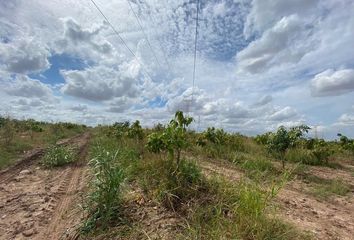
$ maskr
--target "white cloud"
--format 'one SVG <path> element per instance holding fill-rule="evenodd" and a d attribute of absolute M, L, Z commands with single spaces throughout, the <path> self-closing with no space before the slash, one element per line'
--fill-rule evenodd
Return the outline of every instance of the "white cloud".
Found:
<path fill-rule="evenodd" d="M 254 105 L 253 103 L 253 106 L 258 107 L 260 107 L 266 105 L 271 102 L 272 102 L 273 99 L 271 95 L 266 95 L 264 96 L 258 100 Z"/>
<path fill-rule="evenodd" d="M 274 121 L 282 121 L 290 119 L 295 117 L 296 115 L 297 117 L 297 111 L 294 109 L 288 106 L 284 108 L 277 111 L 269 116 L 268 119 Z"/>
<path fill-rule="evenodd" d="M 237 54 L 237 65 L 240 70 L 252 73 L 258 73 L 263 72 L 274 66 L 278 66 L 287 63 L 296 63 L 307 53 L 313 49 L 312 41 L 309 37 L 311 36 L 311 28 L 296 15 L 289 15 L 291 16 L 284 17 L 271 28 L 264 32 L 264 34 L 258 39 L 250 43 L 247 47 Z M 307 39 L 307 42 L 302 40 Z"/>
<path fill-rule="evenodd" d="M 76 97 L 93 101 L 103 101 L 110 100 L 116 97 L 126 96 L 131 97 L 135 97 L 137 93 L 136 82 L 134 78 L 131 78 L 137 74 L 134 67 L 129 69 L 124 65 L 121 70 L 107 67 L 105 66 L 100 66 L 88 68 L 84 70 L 62 70 L 61 73 L 66 82 L 61 89 L 64 94 Z"/>
<path fill-rule="evenodd" d="M 350 114 L 344 113 L 346 114 L 341 115 L 338 120 L 339 123 L 343 125 L 354 125 L 354 114 Z"/>
<path fill-rule="evenodd" d="M 317 0 L 286 0 L 288 1 L 280 0 L 252 0 L 252 7 L 250 12 L 245 23 L 244 33 L 247 37 L 253 34 L 253 32 L 262 32 L 266 29 L 271 27 L 274 23 L 278 21 L 285 16 L 296 14 L 304 17 L 305 15 L 308 19 L 310 13 L 313 13 L 314 8 L 316 7 L 319 1 Z"/>
<path fill-rule="evenodd" d="M 10 95 L 13 96 L 29 98 L 35 98 L 40 99 L 46 101 L 53 101 L 54 99 L 53 93 L 51 89 L 49 87 L 38 80 L 29 78 L 29 77 L 22 75 L 18 75 L 14 81 L 10 82 L 11 83 L 6 86 L 5 92 Z"/>
<path fill-rule="evenodd" d="M 332 69 L 327 70 L 322 72 L 316 75 L 311 81 L 311 91 L 312 95 L 316 97 L 331 96 L 335 96 L 340 95 L 354 91 L 354 69 L 345 69 L 336 71 Z"/>
<path fill-rule="evenodd" d="M 61 19 L 63 24 L 64 30 L 63 38 L 55 42 L 55 48 L 58 53 L 69 52 L 77 55 L 81 57 L 102 58 L 102 55 L 107 57 L 113 54 L 114 49 L 110 42 L 109 42 L 99 35 L 104 30 L 108 28 L 108 26 L 105 22 L 101 25 L 95 25 L 90 28 L 84 28 L 77 22 L 72 18 L 65 18 Z"/>
<path fill-rule="evenodd" d="M 13 73 L 26 74 L 33 73 L 37 73 L 45 70 L 49 68 L 50 64 L 48 60 L 50 53 L 45 44 L 41 43 L 29 36 L 25 36 L 25 38 L 14 41 L 13 42 L 5 43 L 0 42 L 0 63 L 6 71 Z"/>
<path fill-rule="evenodd" d="M 79 105 L 75 105 L 69 108 L 70 110 L 80 112 L 84 112 L 88 110 L 88 109 L 87 105 L 81 104 L 77 104 Z"/>

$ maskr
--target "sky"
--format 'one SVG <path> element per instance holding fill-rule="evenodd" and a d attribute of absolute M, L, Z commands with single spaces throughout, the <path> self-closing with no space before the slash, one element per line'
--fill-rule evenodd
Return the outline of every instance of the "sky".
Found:
<path fill-rule="evenodd" d="M 210 126 L 221 127 L 231 132 L 253 135 L 273 130 L 282 125 L 289 127 L 305 123 L 312 127 L 311 135 L 331 139 L 339 132 L 354 138 L 354 0 L 200 0 L 196 57 L 196 74 L 193 86 L 194 47 L 197 6 L 197 0 L 94 0 L 97 5 L 107 18 L 108 23 L 90 0 L 0 0 L 0 114 L 22 119 L 30 118 L 52 122 L 67 121 L 90 125 L 107 124 L 115 122 L 140 120 L 143 126 L 151 127 L 160 122 L 167 123 L 176 110 L 182 110 L 194 117 L 193 129 L 200 131 Z"/>

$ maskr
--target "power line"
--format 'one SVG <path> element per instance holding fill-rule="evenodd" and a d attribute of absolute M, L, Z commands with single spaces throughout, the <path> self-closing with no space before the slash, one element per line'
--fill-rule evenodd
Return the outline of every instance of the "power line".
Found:
<path fill-rule="evenodd" d="M 124 45 L 134 57 L 138 62 L 141 66 L 144 71 L 151 80 L 152 80 L 151 76 L 150 75 L 147 71 L 142 63 L 137 57 L 121 36 L 115 28 L 108 19 L 95 2 L 94 0 L 90 0 L 94 5 L 99 12 L 107 22 L 113 31 L 119 38 Z"/>
<path fill-rule="evenodd" d="M 197 11 L 196 23 L 195 30 L 195 34 L 194 51 L 194 58 L 193 75 L 192 92 L 192 98 L 191 104 L 193 104 L 194 96 L 195 77 L 196 75 L 196 65 L 197 47 L 198 29 L 199 9 L 199 0 L 197 0 L 197 7 L 196 5 Z"/>
<path fill-rule="evenodd" d="M 151 49 L 151 53 L 152 52 L 155 59 L 159 66 L 162 68 L 162 67 L 155 53 L 149 40 L 147 35 L 144 30 L 144 28 L 143 28 L 139 18 L 135 12 L 129 0 L 127 0 L 128 4 L 129 4 L 130 8 L 134 15 L 137 21 L 139 26 L 145 37 L 145 39 L 146 39 L 150 49 Z"/>
<path fill-rule="evenodd" d="M 169 62 L 163 47 L 162 46 L 161 42 L 158 37 L 156 38 L 158 42 L 165 61 L 170 72 L 172 73 L 171 68 L 171 66 Z M 150 20 L 153 24 L 155 26 L 157 25 L 155 20 L 154 19 L 151 15 L 149 11 L 148 14 L 147 14 Z M 157 37 L 158 35 L 158 34 L 155 27 L 153 27 L 154 32 Z M 149 5 L 143 0 L 140 1 L 145 4 L 147 6 Z M 138 1 L 137 4 L 139 7 L 140 9 L 140 4 Z"/>

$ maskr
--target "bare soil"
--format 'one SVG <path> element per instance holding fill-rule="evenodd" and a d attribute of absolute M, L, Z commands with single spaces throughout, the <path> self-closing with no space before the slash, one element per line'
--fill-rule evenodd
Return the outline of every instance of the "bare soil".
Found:
<path fill-rule="evenodd" d="M 85 179 L 87 168 L 85 162 L 89 133 L 68 139 L 59 143 L 62 144 L 76 146 L 78 150 L 78 160 L 74 163 L 61 168 L 47 169 L 44 168 L 38 163 L 45 150 L 41 149 L 34 150 L 33 155 L 29 154 L 12 167 L 1 173 L 0 178 L 0 239 L 63 239 L 71 234 L 65 234 L 73 228 L 78 222 L 81 216 L 74 213 L 75 207 L 80 200 L 80 193 L 85 185 Z"/>
<path fill-rule="evenodd" d="M 317 199 L 313 196 L 306 194 L 307 190 L 306 184 L 298 180 L 293 180 L 280 191 L 275 201 L 280 210 L 279 217 L 293 224 L 299 228 L 310 233 L 315 239 L 324 240 L 350 240 L 354 239 L 354 195 L 353 190 L 346 197 L 334 197 L 327 201 Z M 238 169 L 221 162 L 211 161 L 200 161 L 200 165 L 206 175 L 217 174 L 233 181 L 241 178 L 244 174 Z M 315 175 L 326 179 L 343 178 L 348 182 L 351 182 L 352 177 L 351 173 L 344 170 L 331 169 L 323 167 L 310 167 L 310 172 Z"/>

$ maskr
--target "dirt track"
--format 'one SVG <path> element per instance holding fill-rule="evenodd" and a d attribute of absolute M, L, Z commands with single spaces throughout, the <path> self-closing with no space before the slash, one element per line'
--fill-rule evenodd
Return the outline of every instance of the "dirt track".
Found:
<path fill-rule="evenodd" d="M 1 173 L 0 178 L 0 239 L 58 239 L 65 238 L 65 232 L 78 222 L 80 216 L 74 215 L 75 207 L 78 202 L 79 195 L 80 190 L 85 186 L 84 181 L 86 168 L 85 159 L 87 151 L 87 144 L 90 136 L 87 133 L 61 142 L 60 144 L 66 144 L 76 146 L 78 150 L 78 159 L 75 163 L 64 167 L 52 169 L 44 169 L 38 162 L 45 150 L 39 150 L 39 153 L 35 152 L 34 156 L 25 159 L 6 171 Z"/>
<path fill-rule="evenodd" d="M 280 208 L 280 217 L 292 223 L 301 229 L 312 233 L 315 239 L 324 240 L 350 240 L 354 239 L 354 195 L 353 190 L 347 197 L 337 197 L 329 201 L 321 201 L 303 192 L 306 187 L 302 182 L 296 180 L 289 183 L 279 194 L 276 201 Z M 200 165 L 206 175 L 217 174 L 222 176 L 230 180 L 237 181 L 245 174 L 228 164 L 212 161 L 199 161 Z M 331 172 L 331 176 L 323 176 L 321 177 L 332 178 L 336 175 L 335 170 L 322 167 L 315 167 L 309 171 L 311 172 L 324 174 L 327 172 Z M 349 174 L 339 171 L 340 175 L 344 175 Z"/>

